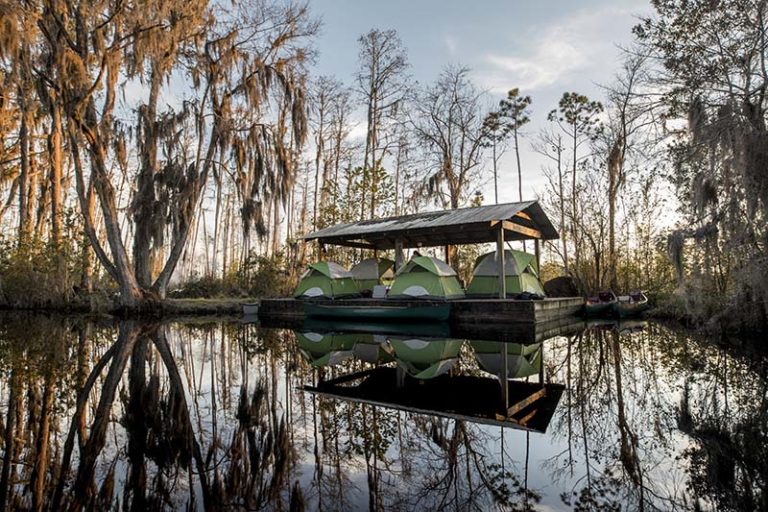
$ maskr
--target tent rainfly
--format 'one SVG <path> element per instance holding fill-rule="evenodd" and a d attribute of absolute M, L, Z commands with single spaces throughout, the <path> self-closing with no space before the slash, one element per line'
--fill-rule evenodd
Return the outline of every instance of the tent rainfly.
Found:
<path fill-rule="evenodd" d="M 388 296 L 392 298 L 414 298 L 449 299 L 464 298 L 464 292 L 456 276 L 456 272 L 444 262 L 436 258 L 424 256 L 415 256 L 397 272 Z"/>
<path fill-rule="evenodd" d="M 391 279 L 394 275 L 393 269 L 394 265 L 394 261 L 383 258 L 368 258 L 363 260 L 351 268 L 350 272 L 357 285 L 359 291 L 372 291 L 374 286 L 381 284 L 381 279 Z"/>
<path fill-rule="evenodd" d="M 507 296 L 526 292 L 541 295 L 545 295 L 543 288 L 539 280 L 535 255 L 520 251 L 506 249 L 503 260 Z M 477 258 L 474 269 L 472 279 L 466 291 L 468 296 L 481 297 L 498 297 L 500 292 L 499 267 L 496 252 L 490 252 Z"/>
<path fill-rule="evenodd" d="M 331 298 L 348 297 L 360 294 L 350 272 L 334 262 L 319 262 L 310 265 L 306 272 L 302 275 L 294 295 L 297 298 Z"/>

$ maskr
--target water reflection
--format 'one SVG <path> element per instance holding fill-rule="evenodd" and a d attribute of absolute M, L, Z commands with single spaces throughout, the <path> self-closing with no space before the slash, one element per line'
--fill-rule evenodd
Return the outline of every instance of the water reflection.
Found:
<path fill-rule="evenodd" d="M 320 509 L 591 509 L 767 509 L 768 381 L 764 357 L 741 349 L 720 347 L 690 334 L 654 324 L 593 325 L 533 343 L 503 343 L 486 336 L 471 340 L 448 333 L 351 333 L 305 325 L 298 332 L 232 323 L 99 323 L 83 319 L 0 315 L 0 377 L 2 466 L 0 477 L 0 509 Z"/>

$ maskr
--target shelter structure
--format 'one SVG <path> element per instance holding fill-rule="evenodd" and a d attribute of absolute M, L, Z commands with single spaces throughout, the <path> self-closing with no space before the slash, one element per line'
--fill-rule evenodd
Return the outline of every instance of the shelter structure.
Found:
<path fill-rule="evenodd" d="M 309 234 L 303 238 L 307 241 L 317 241 L 323 249 L 326 244 L 366 249 L 375 251 L 395 249 L 395 268 L 399 270 L 404 263 L 404 248 L 434 247 L 495 242 L 496 248 L 499 282 L 499 298 L 506 298 L 506 291 L 504 247 L 506 241 L 534 240 L 537 269 L 540 258 L 540 241 L 558 239 L 559 235 L 537 200 L 456 209 L 369 220 L 332 226 Z"/>

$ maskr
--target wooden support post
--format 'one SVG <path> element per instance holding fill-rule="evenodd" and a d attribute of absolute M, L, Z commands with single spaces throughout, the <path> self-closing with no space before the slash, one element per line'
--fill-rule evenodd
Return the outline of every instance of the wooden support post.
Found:
<path fill-rule="evenodd" d="M 504 255 L 504 227 L 502 223 L 499 223 L 498 227 L 497 240 L 496 256 L 498 267 L 499 291 L 499 298 L 503 299 L 506 298 L 506 283 Z"/>
<path fill-rule="evenodd" d="M 449 249 L 449 245 L 445 245 L 444 247 L 444 251 L 445 261 L 450 267 L 451 264 L 449 256 L 450 254 Z"/>
<path fill-rule="evenodd" d="M 540 241 L 539 239 L 535 239 L 534 243 L 535 251 L 535 257 L 537 269 L 537 273 L 539 273 L 539 275 L 541 270 L 540 263 Z"/>
<path fill-rule="evenodd" d="M 401 268 L 404 263 L 403 244 L 402 239 L 397 239 L 395 242 L 395 271 L 397 271 Z"/>

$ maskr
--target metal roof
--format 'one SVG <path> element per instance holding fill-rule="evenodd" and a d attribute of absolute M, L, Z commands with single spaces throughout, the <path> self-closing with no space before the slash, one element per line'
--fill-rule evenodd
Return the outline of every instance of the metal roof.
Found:
<path fill-rule="evenodd" d="M 498 223 L 504 223 L 504 240 L 542 239 L 547 240 L 560 238 L 556 230 L 537 201 L 521 202 L 418 213 L 410 215 L 368 220 L 328 227 L 306 235 L 304 240 L 317 240 L 325 244 L 369 247 L 379 249 L 393 248 L 397 239 L 402 240 L 404 247 L 436 246 L 491 242 L 496 240 Z"/>

